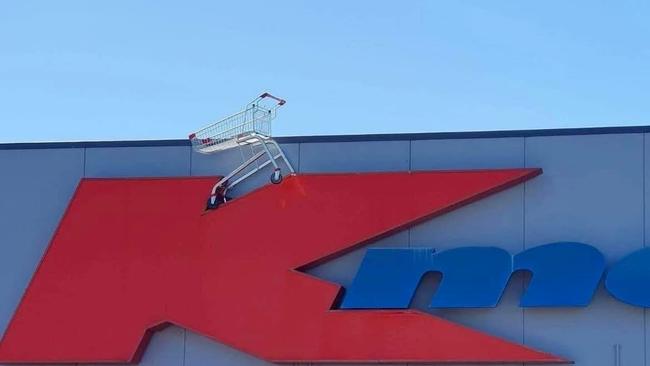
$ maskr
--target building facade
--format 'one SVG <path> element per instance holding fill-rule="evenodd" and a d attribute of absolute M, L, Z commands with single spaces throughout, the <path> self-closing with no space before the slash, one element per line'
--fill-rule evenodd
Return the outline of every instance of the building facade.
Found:
<path fill-rule="evenodd" d="M 298 173 L 402 171 L 511 168 L 542 168 L 544 174 L 534 179 L 403 231 L 310 269 L 310 274 L 346 287 L 350 284 L 368 247 L 431 247 L 440 250 L 469 246 L 496 246 L 514 254 L 538 245 L 562 241 L 580 242 L 592 245 L 603 253 L 608 266 L 646 245 L 646 229 L 650 227 L 646 212 L 646 193 L 650 185 L 646 172 L 650 127 L 464 133 L 299 137 L 277 139 Z M 200 176 L 226 174 L 241 162 L 239 151 L 231 150 L 208 156 L 195 153 L 185 140 L 147 141 L 11 144 L 0 145 L 0 305 L 0 332 L 6 328 L 81 178 L 88 177 L 147 177 Z M 429 309 L 427 305 L 433 294 L 439 277 L 426 276 L 416 292 L 412 307 L 499 337 L 573 360 L 579 366 L 647 365 L 649 344 L 646 310 L 617 301 L 600 285 L 592 302 L 587 307 L 565 308 L 521 308 L 518 303 L 530 278 L 517 273 L 510 281 L 498 307 L 477 309 Z M 245 366 L 269 363 L 179 327 L 170 327 L 154 334 L 140 364 L 168 366 L 228 365 Z M 237 187 L 237 197 L 268 182 L 269 169 Z M 396 186 L 394 192 L 387 192 L 386 206 L 406 193 Z"/>

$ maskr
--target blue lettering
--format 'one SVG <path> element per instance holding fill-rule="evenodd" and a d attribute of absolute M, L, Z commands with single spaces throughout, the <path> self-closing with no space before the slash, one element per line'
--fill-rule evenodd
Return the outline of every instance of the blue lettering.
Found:
<path fill-rule="evenodd" d="M 616 298 L 621 301 L 635 306 L 646 307 L 650 307 L 650 248 L 644 248 L 626 256 L 612 267 L 609 271 L 605 281 L 606 289 Z"/>
<path fill-rule="evenodd" d="M 415 291 L 423 276 L 430 272 L 438 272 L 442 274 L 442 280 L 431 303 L 431 307 L 495 307 L 505 287 L 512 270 L 512 259 L 510 254 L 502 249 L 491 247 L 465 247 L 434 253 L 434 249 L 369 249 L 352 284 L 344 296 L 341 308 L 353 309 L 368 308 L 396 308 L 401 309 L 408 308 Z"/>
<path fill-rule="evenodd" d="M 605 268 L 605 259 L 597 249 L 587 244 L 566 242 L 548 244 L 528 249 L 514 256 L 502 249 L 494 247 L 466 247 L 437 252 L 430 248 L 382 249 L 368 249 L 355 278 L 343 297 L 341 309 L 404 309 L 408 307 L 423 276 L 431 272 L 439 272 L 443 277 L 429 305 L 434 308 L 471 308 L 496 307 L 513 272 L 522 270 L 532 272 L 532 278 L 521 299 L 520 307 L 533 307 L 586 306 L 590 302 L 599 283 Z M 633 257 L 618 267 L 613 268 L 614 279 L 608 282 L 608 289 L 623 301 L 638 304 L 650 305 L 650 270 L 640 271 L 641 263 L 650 263 L 650 250 L 641 258 Z M 642 289 L 647 296 L 643 299 L 633 296 L 634 290 L 623 287 L 622 282 L 637 289 Z M 644 276 L 637 275 L 636 282 L 628 283 L 632 273 L 646 272 Z"/>
<path fill-rule="evenodd" d="M 548 244 L 528 249 L 514 256 L 514 271 L 523 270 L 532 272 L 532 277 L 520 301 L 520 307 L 566 307 L 587 306 L 591 301 L 605 269 L 605 260 L 603 255 L 595 248 L 587 244 L 566 242 Z"/>

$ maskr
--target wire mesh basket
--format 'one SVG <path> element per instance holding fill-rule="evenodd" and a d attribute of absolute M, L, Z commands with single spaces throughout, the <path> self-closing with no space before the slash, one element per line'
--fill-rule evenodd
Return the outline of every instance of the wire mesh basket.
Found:
<path fill-rule="evenodd" d="M 224 150 L 238 146 L 249 144 L 254 144 L 271 137 L 271 121 L 275 118 L 277 109 L 281 106 L 285 104 L 285 100 L 273 96 L 268 93 L 264 93 L 257 98 L 246 105 L 245 109 L 203 128 L 189 136 L 192 145 L 195 151 L 206 154 Z M 277 103 L 270 106 L 262 102 L 267 98 L 274 99 Z"/>

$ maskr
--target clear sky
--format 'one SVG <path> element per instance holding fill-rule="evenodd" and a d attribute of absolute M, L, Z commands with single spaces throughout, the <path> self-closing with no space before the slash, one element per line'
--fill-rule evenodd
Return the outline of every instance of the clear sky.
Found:
<path fill-rule="evenodd" d="M 49 1 L 8 0 L 0 2 L 0 142 L 182 138 L 200 126 L 236 111 L 263 90 L 288 99 L 273 125 L 276 135 L 299 135 L 519 129 L 650 124 L 650 1 L 582 1 L 578 0 L 510 1 L 213 1 Z"/>

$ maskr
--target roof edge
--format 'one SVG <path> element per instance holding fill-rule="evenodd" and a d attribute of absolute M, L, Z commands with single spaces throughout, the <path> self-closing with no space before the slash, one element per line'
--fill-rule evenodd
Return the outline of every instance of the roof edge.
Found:
<path fill-rule="evenodd" d="M 550 129 L 514 130 L 486 131 L 448 132 L 418 133 L 370 134 L 338 135 L 292 136 L 277 137 L 274 139 L 280 143 L 358 142 L 367 141 L 393 141 L 416 140 L 455 139 L 498 138 L 585 135 L 618 134 L 643 133 L 650 133 L 650 126 L 595 127 Z M 0 150 L 38 149 L 77 148 L 128 147 L 191 146 L 188 139 L 167 139 L 165 140 L 135 140 L 101 141 L 53 142 L 0 143 Z"/>

